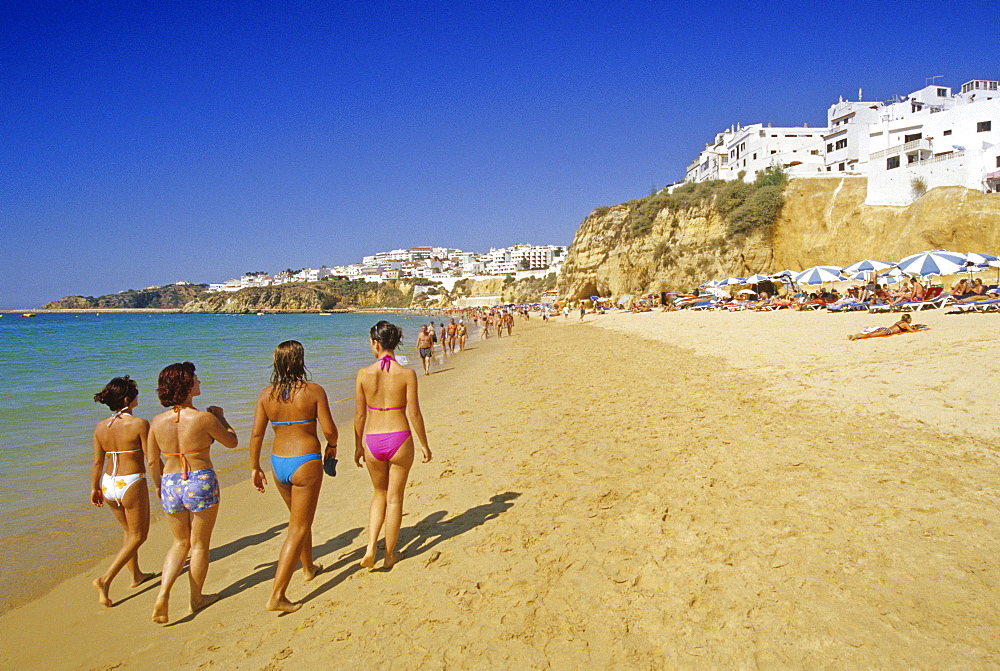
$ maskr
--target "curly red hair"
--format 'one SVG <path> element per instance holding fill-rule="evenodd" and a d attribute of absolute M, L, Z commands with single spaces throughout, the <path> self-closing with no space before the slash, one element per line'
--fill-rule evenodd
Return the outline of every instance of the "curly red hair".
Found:
<path fill-rule="evenodd" d="M 157 394 L 163 407 L 169 407 L 185 403 L 195 382 L 195 365 L 190 362 L 170 364 L 160 372 L 158 380 Z"/>

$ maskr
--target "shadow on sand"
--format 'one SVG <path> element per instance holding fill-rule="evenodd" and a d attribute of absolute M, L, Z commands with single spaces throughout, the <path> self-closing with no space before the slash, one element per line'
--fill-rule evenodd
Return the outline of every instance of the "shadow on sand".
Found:
<path fill-rule="evenodd" d="M 475 506 L 452 518 L 446 519 L 448 511 L 437 511 L 428 515 L 424 519 L 412 526 L 401 529 L 398 545 L 401 549 L 401 561 L 405 561 L 426 552 L 439 544 L 492 520 L 513 506 L 513 500 L 520 496 L 519 492 L 508 491 L 491 497 L 489 503 Z M 352 575 L 365 569 L 359 563 L 364 555 L 365 547 L 359 547 L 349 553 L 340 557 L 336 563 L 326 569 L 323 575 L 336 571 L 341 571 L 330 578 L 301 600 L 305 604 L 337 586 Z M 379 556 L 384 556 L 384 543 L 380 541 Z M 351 531 L 357 533 L 360 529 Z M 379 572 L 383 569 L 374 569 Z"/>

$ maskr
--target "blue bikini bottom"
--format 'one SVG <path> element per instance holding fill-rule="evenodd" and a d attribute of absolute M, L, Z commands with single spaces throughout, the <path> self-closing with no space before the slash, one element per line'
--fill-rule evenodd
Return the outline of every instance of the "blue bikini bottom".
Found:
<path fill-rule="evenodd" d="M 281 483 L 287 485 L 291 485 L 291 478 L 301 465 L 313 460 L 322 460 L 319 452 L 301 455 L 285 457 L 275 455 L 271 455 L 270 459 L 275 478 Z"/>

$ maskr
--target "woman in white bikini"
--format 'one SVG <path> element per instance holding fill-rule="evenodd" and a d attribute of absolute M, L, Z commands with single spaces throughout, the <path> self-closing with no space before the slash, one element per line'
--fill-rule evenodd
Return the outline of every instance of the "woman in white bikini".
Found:
<path fill-rule="evenodd" d="M 113 413 L 109 419 L 103 419 L 96 424 L 93 436 L 93 458 L 90 499 L 93 506 L 102 507 L 106 502 L 123 529 L 122 545 L 106 572 L 92 582 L 99 595 L 99 603 L 108 607 L 114 605 L 108 593 L 110 584 L 121 569 L 127 566 L 132 576 L 131 587 L 136 588 L 155 574 L 140 571 L 137 551 L 147 538 L 150 518 L 148 490 L 145 474 L 145 453 L 149 423 L 145 420 L 131 415 L 138 402 L 138 385 L 128 376 L 114 378 L 94 397 L 94 401 L 107 405 Z"/>
<path fill-rule="evenodd" d="M 396 546 L 401 524 L 404 492 L 414 455 L 414 442 L 410 427 L 420 440 L 423 463 L 429 462 L 432 458 L 418 401 L 417 376 L 415 372 L 396 363 L 394 352 L 402 337 L 401 329 L 386 321 L 380 321 L 370 330 L 371 350 L 377 360 L 374 364 L 359 370 L 356 378 L 355 445 L 354 460 L 359 469 L 364 458 L 374 489 L 370 512 L 369 541 L 361 566 L 368 568 L 374 567 L 378 539 L 384 524 L 385 528 L 385 555 L 383 568 L 391 568 L 398 560 Z"/>

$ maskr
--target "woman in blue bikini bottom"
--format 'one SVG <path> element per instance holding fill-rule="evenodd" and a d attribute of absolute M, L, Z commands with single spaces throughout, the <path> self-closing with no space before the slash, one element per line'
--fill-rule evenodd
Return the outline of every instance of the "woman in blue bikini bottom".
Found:
<path fill-rule="evenodd" d="M 297 563 L 301 562 L 306 581 L 312 580 L 323 568 L 313 561 L 311 528 L 322 483 L 323 463 L 316 427 L 321 429 L 327 442 L 324 456 L 335 459 L 338 433 L 330 411 L 326 393 L 320 385 L 308 381 L 309 374 L 304 364 L 304 350 L 301 343 L 293 340 L 280 343 L 274 351 L 271 384 L 262 390 L 258 398 L 250 443 L 251 473 L 253 484 L 258 491 L 264 492 L 267 481 L 260 464 L 262 443 L 269 422 L 274 432 L 274 441 L 270 458 L 276 486 L 290 512 L 288 534 L 279 556 L 272 593 L 265 608 L 272 611 L 294 612 L 302 606 L 287 599 L 286 591 Z"/>

